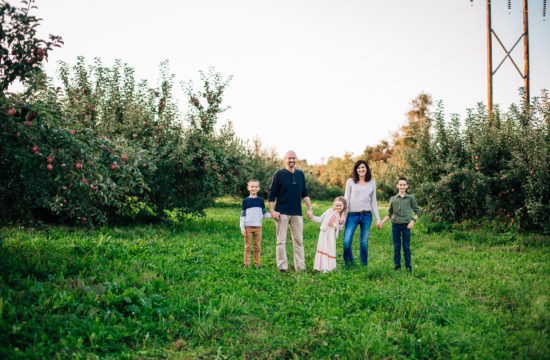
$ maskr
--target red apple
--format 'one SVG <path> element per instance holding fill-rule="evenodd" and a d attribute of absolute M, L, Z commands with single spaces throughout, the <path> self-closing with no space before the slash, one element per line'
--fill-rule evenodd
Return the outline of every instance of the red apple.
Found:
<path fill-rule="evenodd" d="M 46 168 L 48 171 L 52 171 L 54 168 L 52 164 L 50 163 L 49 162 L 46 166 Z"/>
<path fill-rule="evenodd" d="M 98 189 L 99 188 L 95 185 L 94 185 L 91 187 L 92 191 L 97 191 Z"/>
<path fill-rule="evenodd" d="M 134 139 L 137 138 L 138 135 L 136 134 L 134 134 L 132 135 Z"/>
<path fill-rule="evenodd" d="M 110 169 L 113 171 L 116 171 L 117 169 L 117 165 L 118 164 L 114 163 L 110 165 Z"/>
<path fill-rule="evenodd" d="M 62 190 L 66 191 L 64 190 L 67 190 L 67 188 L 68 187 L 64 186 L 63 185 Z"/>
<path fill-rule="evenodd" d="M 16 115 L 16 109 L 12 107 L 8 109 L 8 115 L 12 116 Z"/>
<path fill-rule="evenodd" d="M 85 178 L 84 180 L 83 178 L 83 182 L 87 184 L 89 184 L 89 180 Z"/>
<path fill-rule="evenodd" d="M 21 133 L 20 132 L 16 132 L 16 136 L 19 137 L 21 136 Z"/>
<path fill-rule="evenodd" d="M 79 170 L 81 169 L 83 165 L 81 164 L 83 163 L 76 163 L 75 166 L 76 169 Z"/>
<path fill-rule="evenodd" d="M 76 130 L 70 130 L 70 134 L 73 135 L 77 134 L 76 133 Z"/>
<path fill-rule="evenodd" d="M 49 155 L 47 158 L 47 162 L 48 164 L 52 164 L 54 160 L 54 156 L 53 155 Z"/>
<path fill-rule="evenodd" d="M 33 126 L 33 122 L 30 120 L 28 121 L 27 122 L 27 126 L 30 126 L 28 127 Z"/>
<path fill-rule="evenodd" d="M 126 162 L 127 160 L 128 162 L 128 156 L 127 155 L 123 155 L 122 154 L 121 159 Z"/>
<path fill-rule="evenodd" d="M 36 154 L 40 151 L 39 150 L 38 146 L 34 145 L 31 149 L 32 152 Z"/>

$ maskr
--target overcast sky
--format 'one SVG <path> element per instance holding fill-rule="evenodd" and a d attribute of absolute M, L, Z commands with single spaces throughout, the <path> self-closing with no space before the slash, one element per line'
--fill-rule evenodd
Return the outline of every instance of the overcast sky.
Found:
<path fill-rule="evenodd" d="M 463 113 L 478 102 L 487 102 L 486 2 L 479 0 L 411 0 L 391 1 L 352 0 L 187 0 L 173 1 L 109 0 L 38 0 L 36 14 L 43 19 L 40 35 L 52 33 L 63 37 L 65 45 L 51 53 L 47 73 L 54 76 L 59 59 L 74 64 L 77 56 L 82 55 L 90 62 L 98 56 L 110 67 L 117 58 L 135 68 L 137 77 L 157 84 L 160 61 L 168 59 L 180 90 L 180 81 L 198 80 L 198 71 L 214 67 L 225 76 L 234 76 L 223 101 L 232 108 L 222 115 L 221 122 L 232 120 L 237 136 L 246 139 L 260 137 L 266 147 L 274 147 L 281 156 L 288 149 L 294 149 L 300 157 L 313 164 L 349 152 L 359 156 L 367 145 L 375 145 L 386 139 L 403 124 L 412 99 L 423 91 L 444 102 L 447 113 Z M 550 86 L 550 21 L 543 22 L 541 0 L 529 1 L 531 93 L 534 97 Z M 510 15 L 505 0 L 493 0 L 493 28 L 509 50 L 522 33 L 522 1 L 513 0 Z M 513 102 L 519 102 L 518 89 L 524 82 L 508 59 L 494 77 L 494 102 L 506 108 Z M 498 42 L 493 40 L 493 61 L 496 66 L 505 55 Z M 523 71 L 523 40 L 511 54 Z M 183 93 L 178 91 L 182 113 L 185 109 Z"/>

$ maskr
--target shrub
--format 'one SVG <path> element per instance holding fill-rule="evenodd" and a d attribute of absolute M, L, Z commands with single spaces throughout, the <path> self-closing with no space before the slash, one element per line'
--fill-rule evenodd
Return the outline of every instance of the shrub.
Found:
<path fill-rule="evenodd" d="M 549 204 L 550 178 L 550 144 L 549 127 L 550 109 L 547 91 L 539 98 L 535 98 L 531 106 L 523 105 L 521 109 L 513 105 L 505 115 L 496 109 L 491 125 L 484 107 L 481 103 L 476 112 L 470 110 L 462 128 L 458 117 L 453 116 L 449 123 L 445 122 L 441 102 L 435 116 L 434 132 L 420 139 L 417 146 L 407 153 L 411 182 L 420 184 L 415 194 L 420 202 L 424 204 L 429 215 L 436 221 L 440 220 L 459 222 L 468 219 L 499 219 L 510 224 L 517 223 L 523 228 L 537 227 L 549 230 L 550 210 Z"/>
<path fill-rule="evenodd" d="M 35 62 L 30 62 L 23 72 L 12 64 L 25 62 L 31 52 L 40 58 L 61 42 L 60 37 L 52 37 L 50 42 L 34 39 L 34 30 L 39 20 L 28 15 L 28 9 L 18 9 L 2 4 L 3 19 L 2 28 L 10 40 L 0 42 L 2 49 L 1 81 L 5 89 L 15 78 L 24 81 L 25 91 L 20 94 L 8 94 L 3 91 L 0 100 L 0 132 L 0 217 L 9 221 L 42 219 L 48 221 L 87 224 L 113 222 L 134 217 L 163 219 L 165 210 L 175 210 L 176 214 L 200 213 L 217 197 L 227 192 L 236 192 L 242 181 L 240 168 L 248 154 L 241 141 L 235 137 L 231 124 L 215 129 L 220 112 L 225 110 L 221 107 L 223 91 L 229 82 L 213 70 L 201 74 L 204 89 L 194 90 L 190 84 L 187 89 L 190 108 L 185 128 L 172 95 L 173 77 L 166 62 L 161 64 L 161 79 L 159 88 L 150 88 L 146 81 L 136 82 L 132 68 L 117 60 L 112 68 L 104 67 L 98 59 L 89 67 L 81 57 L 72 68 L 61 62 L 60 73 L 63 89 L 55 88 Z M 44 52 L 33 52 L 37 44 L 43 44 Z"/>

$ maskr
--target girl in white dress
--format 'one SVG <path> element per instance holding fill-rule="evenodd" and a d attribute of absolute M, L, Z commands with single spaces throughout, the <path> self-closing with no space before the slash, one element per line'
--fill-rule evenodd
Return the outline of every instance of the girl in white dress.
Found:
<path fill-rule="evenodd" d="M 325 272 L 331 271 L 336 268 L 336 240 L 340 231 L 343 229 L 343 225 L 345 222 L 345 217 L 346 203 L 345 198 L 340 196 L 335 199 L 333 204 L 333 208 L 326 210 L 320 217 L 314 216 L 312 220 L 316 222 L 321 223 L 316 255 L 314 263 L 314 270 Z"/>

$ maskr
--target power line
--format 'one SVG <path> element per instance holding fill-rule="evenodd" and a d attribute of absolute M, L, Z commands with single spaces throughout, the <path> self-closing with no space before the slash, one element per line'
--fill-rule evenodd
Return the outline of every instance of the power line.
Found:
<path fill-rule="evenodd" d="M 482 23 L 482 24 L 477 25 L 456 34 L 450 36 L 450 40 L 454 40 L 463 37 L 463 35 L 478 29 L 486 25 Z M 388 69 L 393 67 L 394 65 L 387 63 L 385 66 L 379 67 L 377 69 L 370 72 L 362 77 L 363 79 L 368 78 L 374 74 L 382 72 Z M 406 40 L 401 40 L 393 43 L 383 48 L 376 51 L 376 53 L 380 52 L 384 49 L 389 48 L 393 46 L 397 43 L 405 42 Z M 404 56 L 399 59 L 400 62 L 407 61 L 413 56 L 409 54 Z M 496 18 L 495 21 L 496 23 L 508 15 L 504 14 Z M 355 79 L 347 83 L 348 84 L 354 83 L 358 81 L 358 79 Z M 478 48 L 471 50 L 472 52 Z M 375 54 L 374 53 L 369 55 L 371 56 Z M 452 18 L 452 16 L 445 19 Z"/>
<path fill-rule="evenodd" d="M 397 45 L 408 41 L 416 35 L 412 34 L 403 38 L 395 41 L 372 52 L 358 58 L 344 65 L 339 66 L 333 71 L 331 71 L 322 78 L 327 77 L 336 72 L 350 67 L 355 65 L 371 57 Z M 425 29 L 429 29 L 439 24 L 447 21 L 450 19 L 454 18 L 463 13 L 469 10 L 469 8 L 464 8 L 463 10 L 459 11 L 448 16 L 440 20 L 426 26 L 425 25 Z"/>
<path fill-rule="evenodd" d="M 437 63 L 430 65 L 427 67 L 420 70 L 401 77 L 396 79 L 392 80 L 393 82 L 397 82 L 417 75 L 431 69 L 439 66 L 443 64 L 457 59 L 470 53 L 479 50 L 485 46 L 480 46 L 475 48 L 456 55 L 443 60 Z M 513 35 L 517 35 L 517 31 L 509 33 L 502 38 L 508 38 Z M 544 21 L 542 20 L 530 26 L 532 28 L 542 23 Z"/>

